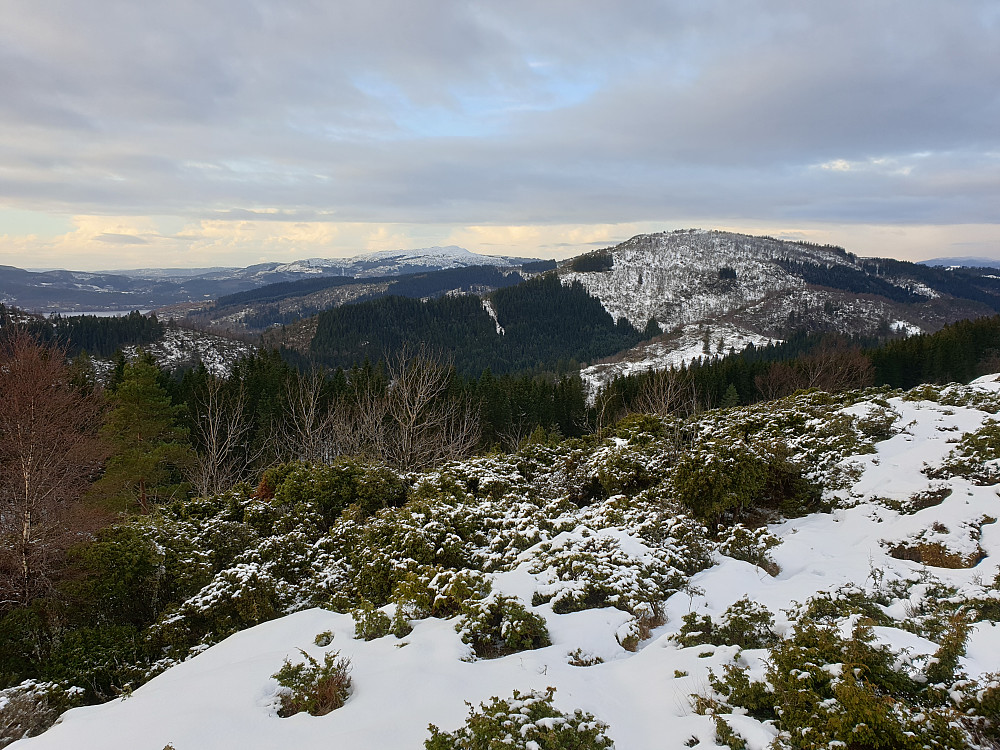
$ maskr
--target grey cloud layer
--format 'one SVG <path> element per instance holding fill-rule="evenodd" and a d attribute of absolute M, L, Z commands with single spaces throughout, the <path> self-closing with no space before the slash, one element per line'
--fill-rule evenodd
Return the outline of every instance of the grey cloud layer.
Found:
<path fill-rule="evenodd" d="M 995 222 L 1000 201 L 1000 11 L 995 0 L 792 2 L 511 1 L 500 3 L 429 0 L 334 3 L 302 0 L 209 0 L 160 3 L 15 0 L 7 5 L 0 43 L 0 202 L 66 211 L 200 214 L 270 208 L 346 221 L 504 223 L 633 221 L 679 215 L 897 222 Z"/>

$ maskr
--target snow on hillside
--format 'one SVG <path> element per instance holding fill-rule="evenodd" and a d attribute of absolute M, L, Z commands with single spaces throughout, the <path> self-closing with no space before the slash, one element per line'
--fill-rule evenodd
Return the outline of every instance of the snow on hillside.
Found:
<path fill-rule="evenodd" d="M 749 346 L 762 347 L 772 343 L 780 343 L 780 339 L 773 339 L 723 322 L 717 325 L 686 324 L 678 333 L 650 343 L 642 344 L 616 357 L 614 361 L 599 363 L 583 368 L 580 373 L 591 399 L 603 388 L 617 377 L 655 370 L 679 368 L 700 358 L 709 359 L 743 351 Z"/>
<path fill-rule="evenodd" d="M 172 370 L 204 364 L 210 374 L 220 377 L 228 377 L 234 364 L 251 353 L 255 347 L 243 342 L 195 330 L 168 327 L 163 338 L 155 343 L 145 345 L 143 349 L 152 355 L 161 367 Z M 132 357 L 135 353 L 135 347 L 126 347 L 125 354 Z"/>
<path fill-rule="evenodd" d="M 567 712 L 580 707 L 605 722 L 618 750 L 722 746 L 713 717 L 694 712 L 692 694 L 710 694 L 710 672 L 720 676 L 728 664 L 747 669 L 755 680 L 763 676 L 765 650 L 724 645 L 681 646 L 676 637 L 689 613 L 717 618 L 744 595 L 774 613 L 776 634 L 787 637 L 804 603 L 819 592 L 827 592 L 828 608 L 847 607 L 853 592 L 863 592 L 885 616 L 872 631 L 879 641 L 904 652 L 896 667 L 914 669 L 939 648 L 920 627 L 932 601 L 996 601 L 1000 592 L 990 587 L 1000 562 L 996 460 L 961 464 L 959 438 L 984 426 L 1000 406 L 1000 383 L 991 375 L 967 387 L 917 389 L 905 395 L 876 390 L 830 402 L 821 393 L 772 405 L 709 413 L 698 424 L 707 439 L 730 440 L 728 431 L 752 430 L 750 441 L 783 440 L 793 456 L 812 456 L 812 474 L 823 479 L 832 509 L 767 526 L 773 576 L 723 544 L 712 551 L 708 568 L 696 573 L 665 601 L 666 620 L 631 652 L 620 645 L 634 629 L 635 617 L 611 606 L 556 615 L 552 602 L 529 607 L 546 621 L 553 645 L 493 659 L 475 659 L 450 619 L 422 618 L 403 639 L 388 635 L 368 642 L 356 639 L 350 616 L 316 608 L 300 611 L 238 633 L 170 669 L 118 701 L 72 710 L 46 734 L 14 743 L 16 750 L 174 748 L 178 750 L 248 750 L 281 747 L 389 750 L 421 748 L 429 722 L 451 731 L 463 724 L 470 704 L 531 689 L 556 688 L 555 705 Z M 530 497 L 506 497 L 508 524 L 499 526 L 490 549 L 502 550 L 506 538 L 541 537 L 490 575 L 495 590 L 531 602 L 534 594 L 570 596 L 581 581 L 557 576 L 551 562 L 570 550 L 608 550 L 616 585 L 626 590 L 666 564 L 677 559 L 683 535 L 673 521 L 627 509 L 644 495 L 616 495 L 592 505 L 564 511 L 552 528 L 523 526 Z M 275 673 L 286 658 L 301 662 L 298 648 L 319 659 L 328 650 L 314 644 L 316 635 L 329 629 L 334 635 L 331 646 L 352 661 L 353 690 L 345 706 L 325 716 L 277 717 Z M 984 619 L 974 625 L 960 667 L 972 680 L 1000 670 L 1000 625 Z M 641 434 L 602 442 L 595 459 L 606 467 L 655 465 L 660 449 Z M 478 488 L 511 486 L 517 471 L 499 458 L 484 458 L 455 469 L 456 475 L 477 476 Z M 779 730 L 738 710 L 723 717 L 752 750 L 765 750 Z M 929 549 L 974 563 L 971 567 L 943 568 L 914 561 Z M 839 424 L 853 424 L 870 443 L 845 442 L 827 431 Z M 821 673 L 837 678 L 843 665 L 820 663 Z M 838 620 L 847 634 L 859 623 L 857 614 Z"/>
<path fill-rule="evenodd" d="M 667 331 L 698 322 L 709 322 L 723 318 L 763 334 L 786 327 L 789 314 L 816 318 L 820 328 L 856 333 L 863 331 L 873 332 L 880 322 L 898 316 L 890 302 L 879 299 L 859 299 L 859 295 L 828 289 L 817 291 L 781 264 L 803 264 L 821 269 L 858 269 L 855 258 L 833 248 L 716 231 L 681 230 L 672 232 L 637 236 L 604 252 L 613 256 L 613 265 L 608 270 L 580 272 L 572 270 L 574 261 L 559 269 L 564 283 L 579 281 L 593 296 L 597 297 L 616 320 L 623 316 L 641 330 L 652 317 Z M 925 285 L 909 279 L 883 279 L 928 300 L 940 296 Z"/>

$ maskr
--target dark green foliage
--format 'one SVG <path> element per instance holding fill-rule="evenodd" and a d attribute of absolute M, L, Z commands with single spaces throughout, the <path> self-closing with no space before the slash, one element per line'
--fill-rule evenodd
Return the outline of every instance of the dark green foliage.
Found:
<path fill-rule="evenodd" d="M 703 645 L 734 645 L 744 649 L 759 649 L 773 645 L 778 639 L 773 630 L 773 616 L 766 608 L 744 597 L 729 607 L 723 614 L 718 625 L 708 616 L 699 616 L 693 612 L 683 616 L 683 625 L 675 637 L 678 643 L 684 647 Z"/>
<path fill-rule="evenodd" d="M 548 271 L 555 270 L 557 264 L 555 260 L 539 260 L 524 263 L 520 266 L 522 270 L 529 273 L 542 273 Z"/>
<path fill-rule="evenodd" d="M 910 388 L 922 383 L 965 382 L 996 368 L 997 351 L 1000 347 L 1000 316 L 955 322 L 934 334 L 922 334 L 891 342 L 880 348 L 869 352 L 876 371 L 876 382 L 899 388 Z"/>
<path fill-rule="evenodd" d="M 590 296 L 578 282 L 565 287 L 555 274 L 548 274 L 496 291 L 489 296 L 504 334 L 497 333 L 497 324 L 476 296 L 452 296 L 424 301 L 395 296 L 344 306 L 321 313 L 317 320 L 317 330 L 311 344 L 311 353 L 326 365 L 347 367 L 366 358 L 374 362 L 389 359 L 405 348 L 415 349 L 423 346 L 451 357 L 458 372 L 475 376 L 488 367 L 494 374 L 530 371 L 570 371 L 578 362 L 607 356 L 638 343 L 642 335 L 624 319 L 616 324 L 597 299 Z"/>
<path fill-rule="evenodd" d="M 786 260 L 778 260 L 777 263 L 785 270 L 809 283 L 840 289 L 857 294 L 872 294 L 885 297 L 896 302 L 911 303 L 923 301 L 925 297 L 858 268 L 838 265 L 832 266 Z"/>
<path fill-rule="evenodd" d="M 281 669 L 272 676 L 281 685 L 279 716 L 286 718 L 304 711 L 314 716 L 323 716 L 344 705 L 350 694 L 351 680 L 350 675 L 350 661 L 345 657 L 340 659 L 339 652 L 326 652 L 321 665 L 316 659 L 299 649 L 306 662 L 295 664 L 286 659 Z"/>
<path fill-rule="evenodd" d="M 463 607 L 464 616 L 457 626 L 463 641 L 471 646 L 476 655 L 481 658 L 496 658 L 520 651 L 545 647 L 551 644 L 544 619 L 527 610 L 517 598 L 495 595 L 483 600 L 469 600 Z"/>
<path fill-rule="evenodd" d="M 116 525 L 101 532 L 95 540 L 72 549 L 69 556 L 77 577 L 66 584 L 67 593 L 83 607 L 88 608 L 95 622 L 110 624 L 125 624 L 140 628 L 154 621 L 161 605 L 160 583 L 164 576 L 164 553 L 154 545 L 151 539 L 134 526 Z"/>
<path fill-rule="evenodd" d="M 786 515 L 799 515 L 814 508 L 820 497 L 820 491 L 803 477 L 800 469 L 780 455 L 764 453 L 753 449 L 746 443 L 716 444 L 687 452 L 679 460 L 670 478 L 678 499 L 699 518 L 709 523 L 736 522 L 749 513 L 762 510 L 776 511 Z"/>
<path fill-rule="evenodd" d="M 113 452 L 106 465 L 105 473 L 94 486 L 93 493 L 113 507 L 132 510 L 136 508 L 147 511 L 152 503 L 182 496 L 188 491 L 183 478 L 183 469 L 191 459 L 188 430 L 180 425 L 182 407 L 173 405 L 161 382 L 162 372 L 148 357 L 140 356 L 135 361 L 124 365 L 120 381 L 116 383 L 111 396 L 111 407 L 103 431 L 113 447 Z"/>
<path fill-rule="evenodd" d="M 392 620 L 384 613 L 376 608 L 369 602 L 363 601 L 360 606 L 350 611 L 355 623 L 355 638 L 367 641 L 376 639 L 388 635 L 393 626 Z"/>
<path fill-rule="evenodd" d="M 571 260 L 569 266 L 572 271 L 579 272 L 600 272 L 612 270 L 614 263 L 614 259 L 612 253 L 608 251 L 598 251 L 579 256 Z"/>
<path fill-rule="evenodd" d="M 483 702 L 478 710 L 470 706 L 469 716 L 464 726 L 452 732 L 444 732 L 433 724 L 429 725 L 431 736 L 425 743 L 425 750 L 493 750 L 501 747 L 513 750 L 594 750 L 612 748 L 614 743 L 604 734 L 608 727 L 590 714 L 577 709 L 570 716 L 553 707 L 554 688 L 549 687 L 544 693 L 534 692 L 523 694 L 515 690 L 511 699 L 502 700 L 494 696 L 489 704 Z"/>
<path fill-rule="evenodd" d="M 236 305 L 245 305 L 251 303 L 260 304 L 295 297 L 304 296 L 325 289 L 357 283 L 357 279 L 346 276 L 325 276 L 317 278 L 310 278 L 293 281 L 279 282 L 252 289 L 218 297 L 215 303 L 215 309 Z"/>
<path fill-rule="evenodd" d="M 718 274 L 718 278 L 721 280 L 737 280 L 737 273 L 735 269 L 727 266 L 719 267 Z"/>
<path fill-rule="evenodd" d="M 139 346 L 156 342 L 163 338 L 165 327 L 154 315 L 145 315 L 133 310 L 129 315 L 101 317 L 91 315 L 69 316 L 54 315 L 46 319 L 31 319 L 25 325 L 28 333 L 46 345 L 57 345 L 65 349 L 70 356 L 75 356 L 83 352 L 99 357 L 108 358 L 126 346 Z M 0 328 L 6 327 L 11 318 L 9 309 L 0 304 Z"/>
<path fill-rule="evenodd" d="M 807 619 L 799 620 L 789 638 L 775 645 L 768 660 L 765 683 L 752 683 L 738 666 L 728 666 L 723 677 L 711 676 L 712 688 L 730 704 L 741 706 L 758 719 L 775 721 L 780 731 L 776 748 L 822 748 L 834 743 L 847 747 L 899 749 L 945 748 L 957 750 L 968 746 L 966 734 L 959 728 L 950 698 L 929 688 L 925 680 L 918 680 L 898 668 L 896 655 L 886 647 L 877 644 L 871 627 L 858 621 L 849 638 L 843 637 L 838 624 L 822 624 Z"/>
<path fill-rule="evenodd" d="M 351 506 L 358 521 L 362 520 L 384 508 L 401 506 L 407 498 L 407 487 L 397 474 L 383 466 L 367 466 L 351 459 L 338 458 L 332 464 L 314 465 L 301 462 L 281 465 L 265 472 L 261 485 L 261 492 L 266 496 L 273 497 L 276 504 L 293 506 L 301 504 L 313 505 L 318 509 L 327 525 L 336 521 L 344 510 Z"/>

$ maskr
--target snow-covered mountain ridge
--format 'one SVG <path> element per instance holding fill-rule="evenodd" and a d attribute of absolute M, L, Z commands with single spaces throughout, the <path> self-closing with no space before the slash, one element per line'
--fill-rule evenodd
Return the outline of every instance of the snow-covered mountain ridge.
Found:
<path fill-rule="evenodd" d="M 682 230 L 634 237 L 622 244 L 563 262 L 558 269 L 564 283 L 580 282 L 616 320 L 623 317 L 640 329 L 652 318 L 666 335 L 603 363 L 585 368 L 583 374 L 593 389 L 620 374 L 684 364 L 700 357 L 712 357 L 781 339 L 790 331 L 835 331 L 850 335 L 932 332 L 953 321 L 992 314 L 1000 302 L 1000 285 L 988 276 L 977 275 L 974 288 L 961 290 L 935 270 L 936 281 L 967 296 L 961 297 L 933 288 L 915 275 L 921 271 L 913 264 L 877 259 L 860 259 L 840 248 L 715 231 Z"/>
<path fill-rule="evenodd" d="M 767 681 L 778 703 L 782 675 L 768 666 L 785 643 L 803 649 L 795 687 L 810 709 L 811 733 L 838 748 L 857 735 L 855 712 L 868 705 L 885 737 L 915 737 L 933 747 L 989 747 L 998 718 L 988 702 L 1000 696 L 1000 525 L 996 524 L 1000 447 L 996 437 L 1000 382 L 992 375 L 967 386 L 923 387 L 904 393 L 875 389 L 832 396 L 813 392 L 767 404 L 705 413 L 687 422 L 634 416 L 601 441 L 529 446 L 518 454 L 482 457 L 411 478 L 413 501 L 364 521 L 343 518 L 322 535 L 284 515 L 280 529 L 261 520 L 281 509 L 239 494 L 198 502 L 198 513 L 164 517 L 145 531 L 167 544 L 178 533 L 195 546 L 223 531 L 246 547 L 200 591 L 164 618 L 160 632 L 191 645 L 191 655 L 129 695 L 101 706 L 74 709 L 45 734 L 13 744 L 19 750 L 141 747 L 212 750 L 289 747 L 415 748 L 428 738 L 428 723 L 450 732 L 464 724 L 471 705 L 553 686 L 556 709 L 592 713 L 619 750 L 726 746 L 725 727 L 751 750 L 799 747 L 803 726 L 788 725 L 789 713 L 766 720 L 721 690 L 719 678 L 733 671 L 754 682 Z M 821 490 L 828 509 L 710 536 L 683 500 L 686 472 L 718 470 L 727 476 L 779 453 Z M 412 631 L 361 639 L 352 615 L 310 605 L 356 595 L 382 573 L 453 596 L 445 581 L 458 570 L 473 589 L 488 581 L 493 593 L 470 595 L 462 615 L 433 615 L 392 594 L 380 610 L 389 618 L 402 611 Z M 276 673 L 284 660 L 303 662 L 299 649 L 319 661 L 333 650 L 352 660 L 352 689 L 345 705 L 326 716 L 279 718 Z M 551 644 L 486 659 L 474 651 L 475 613 L 497 602 L 508 607 L 503 633 L 524 625 L 528 614 L 541 619 Z M 221 640 L 203 627 L 252 602 L 289 613 Z M 852 658 L 875 658 L 885 646 L 894 689 L 873 672 L 855 671 L 840 638 Z M 956 620 L 969 623 L 966 641 L 950 667 L 940 657 Z M 821 647 L 808 640 L 811 627 L 834 645 L 832 655 L 810 663 Z M 752 628 L 737 625 L 739 612 L 759 617 Z"/>
<path fill-rule="evenodd" d="M 685 230 L 636 236 L 626 242 L 590 255 L 609 257 L 608 268 L 579 272 L 579 258 L 561 264 L 559 272 L 566 283 L 579 280 L 615 318 L 624 317 L 641 329 L 652 317 L 667 332 L 692 323 L 708 323 L 723 319 L 761 335 L 772 336 L 788 325 L 790 316 L 808 325 L 854 333 L 870 333 L 899 319 L 923 330 L 934 330 L 976 309 L 980 315 L 989 309 L 970 300 L 955 300 L 954 313 L 933 302 L 945 296 L 919 279 L 898 271 L 899 262 L 884 261 L 887 271 L 880 272 L 878 259 L 863 260 L 841 249 L 717 231 Z M 867 286 L 873 291 L 859 292 L 844 288 L 844 282 Z"/>

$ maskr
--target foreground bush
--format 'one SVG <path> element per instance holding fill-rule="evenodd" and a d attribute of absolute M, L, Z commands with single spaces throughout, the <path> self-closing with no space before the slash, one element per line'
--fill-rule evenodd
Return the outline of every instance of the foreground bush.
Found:
<path fill-rule="evenodd" d="M 339 652 L 330 652 L 324 655 L 324 660 L 322 664 L 300 649 L 300 653 L 308 661 L 294 665 L 286 659 L 281 669 L 272 676 L 281 686 L 279 693 L 280 698 L 279 717 L 289 717 L 302 711 L 314 716 L 322 716 L 344 705 L 349 695 L 351 686 L 350 661 L 346 658 L 339 658 Z"/>
<path fill-rule="evenodd" d="M 0 691 L 0 749 L 23 737 L 33 737 L 45 731 L 56 721 L 63 711 L 79 703 L 81 690 L 66 690 L 53 683 L 42 683 L 30 680 L 15 686 Z"/>
<path fill-rule="evenodd" d="M 746 669 L 729 664 L 721 678 L 712 674 L 711 684 L 719 699 L 696 697 L 696 709 L 719 716 L 738 706 L 760 721 L 772 721 L 779 732 L 772 746 L 777 750 L 808 749 L 824 747 L 918 750 L 939 748 L 953 750 L 974 746 L 964 728 L 978 707 L 981 719 L 986 701 L 970 701 L 970 715 L 965 715 L 954 707 L 968 696 L 956 690 L 958 657 L 963 653 L 968 630 L 960 625 L 927 664 L 924 674 L 908 670 L 898 654 L 877 643 L 872 628 L 860 620 L 845 638 L 838 623 L 821 624 L 811 620 L 798 623 L 789 638 L 776 644 L 768 660 L 765 682 L 750 681 Z M 984 734 L 993 730 L 992 721 L 978 721 L 978 731 Z M 964 693 L 978 696 L 982 691 L 972 690 Z"/>
<path fill-rule="evenodd" d="M 514 691 L 512 699 L 503 700 L 493 696 L 489 704 L 483 703 L 478 710 L 471 708 L 465 725 L 454 732 L 443 732 L 433 724 L 428 727 L 432 737 L 425 741 L 425 750 L 492 750 L 497 747 L 512 750 L 603 750 L 614 747 L 613 741 L 605 735 L 607 725 L 577 708 L 570 716 L 552 706 L 555 689 L 550 687 L 543 693 L 535 691 L 525 694 Z"/>

